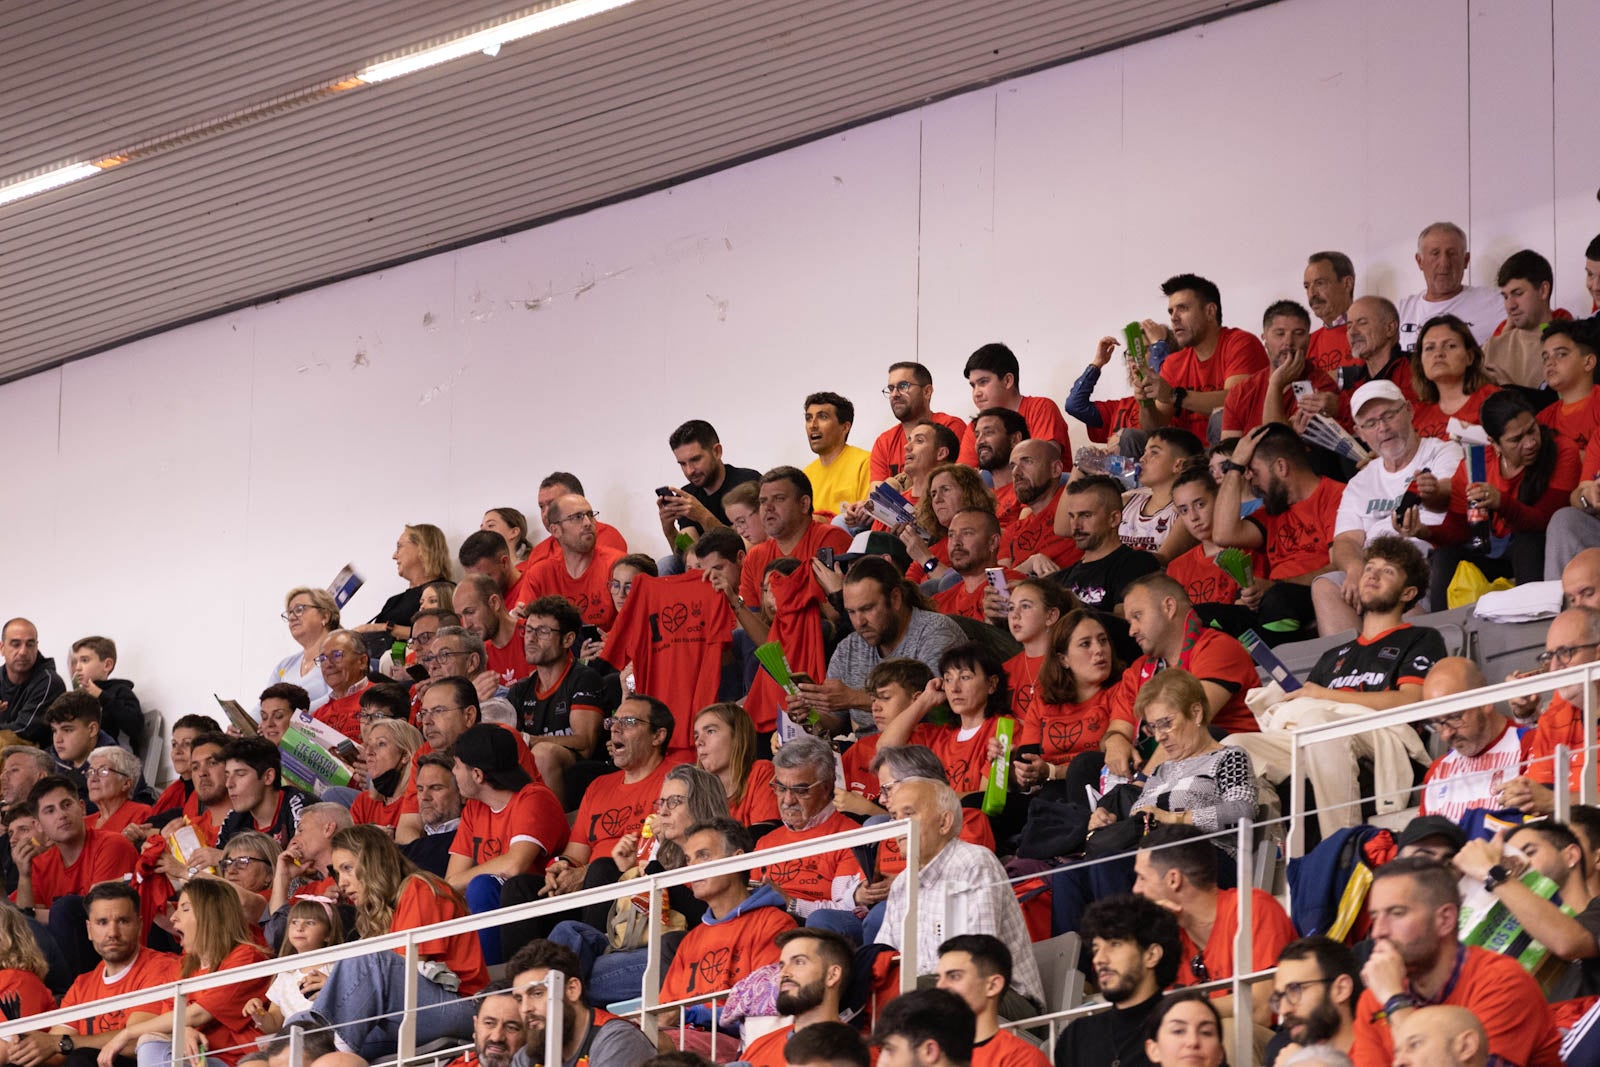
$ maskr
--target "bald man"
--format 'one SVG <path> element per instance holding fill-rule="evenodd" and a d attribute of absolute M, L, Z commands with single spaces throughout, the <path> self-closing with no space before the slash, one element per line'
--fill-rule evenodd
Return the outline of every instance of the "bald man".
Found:
<path fill-rule="evenodd" d="M 1035 577 L 1043 577 L 1075 564 L 1083 556 L 1078 546 L 1063 531 L 1061 477 L 1065 469 L 1062 451 L 1053 441 L 1030 439 L 1017 444 L 1012 450 L 1010 466 L 1015 497 L 1023 509 L 1021 517 L 1004 530 L 998 551 L 1001 564 Z"/>
<path fill-rule="evenodd" d="M 1503 785 L 1517 776 L 1523 750 L 1516 732 L 1492 703 L 1438 716 L 1430 721 L 1435 732 L 1450 750 L 1432 763 L 1424 779 L 1424 792 L 1420 814 L 1439 814 L 1458 822 L 1471 809 L 1501 807 L 1499 794 Z M 1473 661 L 1459 657 L 1448 657 L 1437 662 L 1424 681 L 1422 695 L 1424 701 L 1464 693 L 1487 685 L 1483 673 Z"/>
<path fill-rule="evenodd" d="M 1584 703 L 1583 684 L 1563 686 L 1552 695 L 1550 703 L 1541 714 L 1538 695 L 1507 701 L 1516 720 L 1524 722 L 1537 717 L 1536 727 L 1524 737 L 1528 766 L 1526 775 L 1507 782 L 1501 795 L 1505 805 L 1532 814 L 1550 814 L 1553 810 L 1554 756 L 1557 745 L 1566 745 L 1571 753 L 1581 753 L 1583 741 L 1582 707 Z M 1573 607 L 1561 613 L 1550 624 L 1545 641 L 1548 669 L 1557 670 L 1600 660 L 1600 611 L 1587 607 Z M 1573 767 L 1574 785 L 1580 768 Z"/>
<path fill-rule="evenodd" d="M 1584 607 L 1600 609 L 1600 548 L 1586 548 L 1573 557 L 1561 571 L 1560 578 L 1567 607 Z"/>
<path fill-rule="evenodd" d="M 1437 1005 L 1410 1012 L 1395 1028 L 1395 1048 L 1393 1067 L 1484 1067 L 1488 1062 L 1488 1037 L 1482 1025 L 1466 1008 L 1449 1005 Z"/>

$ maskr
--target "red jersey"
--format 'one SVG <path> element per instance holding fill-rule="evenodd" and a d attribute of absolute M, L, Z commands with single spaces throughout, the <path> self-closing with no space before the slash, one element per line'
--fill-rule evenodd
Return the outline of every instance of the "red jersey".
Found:
<path fill-rule="evenodd" d="M 983 601 L 989 586 L 986 576 L 980 575 L 976 588 L 968 589 L 964 579 L 935 595 L 933 599 L 937 611 L 946 615 L 964 616 L 981 622 L 988 622 L 983 611 Z M 1025 575 L 1010 568 L 1002 568 L 1008 588 L 1025 579 Z"/>
<path fill-rule="evenodd" d="M 904 464 L 906 434 L 904 425 L 896 422 L 892 427 L 884 431 L 876 438 L 869 457 L 869 475 L 872 482 L 880 482 L 900 473 Z M 952 431 L 960 442 L 959 455 L 950 461 L 977 467 L 975 444 L 970 425 L 961 418 L 944 413 L 930 412 L 928 418 Z"/>
<path fill-rule="evenodd" d="M 1072 704 L 1052 704 L 1036 698 L 1027 716 L 1020 720 L 1016 746 L 1039 745 L 1044 759 L 1050 764 L 1065 765 L 1080 753 L 1097 749 L 1111 718 L 1110 706 L 1111 689 L 1105 687 L 1087 702 Z"/>
<path fill-rule="evenodd" d="M 789 551 L 783 551 L 774 537 L 748 550 L 742 567 L 740 589 L 740 596 L 744 603 L 753 607 L 760 605 L 762 580 L 767 566 L 779 558 L 791 557 L 805 564 L 814 559 L 818 548 L 828 547 L 841 554 L 848 551 L 852 539 L 846 531 L 830 524 L 809 522 L 798 543 Z"/>
<path fill-rule="evenodd" d="M 775 612 L 767 639 L 782 646 L 791 671 L 804 672 L 814 679 L 826 677 L 827 660 L 820 608 L 827 598 L 809 567 L 802 567 L 789 576 L 774 572 L 770 580 Z M 758 733 L 769 733 L 776 729 L 777 716 L 784 713 L 788 697 L 764 670 L 758 670 L 743 704 Z"/>
<path fill-rule="evenodd" d="M 1235 328 L 1221 327 L 1217 344 L 1211 358 L 1201 361 L 1192 345 L 1167 355 L 1159 375 L 1173 387 L 1181 387 L 1192 392 L 1224 392 L 1228 379 L 1262 370 L 1270 366 L 1263 343 L 1256 335 Z M 1171 424 L 1194 432 L 1202 441 L 1206 440 L 1209 416 L 1181 409 L 1174 414 Z"/>
<path fill-rule="evenodd" d="M 39 976 L 33 972 L 14 968 L 0 969 L 0 998 L 15 996 L 20 1006 L 19 1018 L 26 1018 L 56 1008 L 56 999 Z"/>
<path fill-rule="evenodd" d="M 402 885 L 390 924 L 390 933 L 420 928 L 469 914 L 468 909 L 442 879 L 419 872 L 409 877 Z M 489 976 L 483 960 L 477 933 L 463 933 L 420 943 L 418 947 L 419 958 L 442 960 L 460 979 L 460 995 L 471 996 L 488 985 Z M 396 948 L 396 952 L 404 956 L 404 948 Z"/>
<path fill-rule="evenodd" d="M 124 829 L 131 825 L 142 825 L 152 814 L 151 806 L 127 800 L 124 801 L 109 818 L 105 817 L 103 811 L 87 814 L 85 818 L 85 827 L 91 830 L 98 829 L 110 833 L 121 834 Z"/>
<path fill-rule="evenodd" d="M 75 861 L 69 866 L 64 863 L 59 847 L 53 846 L 36 856 L 31 862 L 31 877 L 35 907 L 48 909 L 57 897 L 84 894 L 94 885 L 103 881 L 127 881 L 133 874 L 140 855 L 122 834 L 98 830 L 87 830 L 84 845 Z"/>
<path fill-rule="evenodd" d="M 731 817 L 747 827 L 761 823 L 775 821 L 780 818 L 776 796 L 771 788 L 775 775 L 775 770 L 770 760 L 754 760 L 746 777 L 744 790 L 738 803 L 729 805 Z"/>
<path fill-rule="evenodd" d="M 863 797 L 873 803 L 878 805 L 881 788 L 878 775 L 869 768 L 876 755 L 881 735 L 876 732 L 859 738 L 842 753 L 841 758 L 844 780 L 839 787 Z"/>
<path fill-rule="evenodd" d="M 807 901 L 824 901 L 832 898 L 832 883 L 835 877 L 861 876 L 862 872 L 850 849 L 759 867 L 751 873 L 752 882 L 769 878 L 778 889 L 791 899 Z M 764 835 L 756 844 L 757 851 L 800 841 L 815 840 L 836 833 L 859 828 L 859 824 L 845 815 L 836 811 L 818 826 L 802 831 L 794 831 L 783 825 Z"/>
<path fill-rule="evenodd" d="M 1561 435 L 1574 444 L 1587 462 L 1587 450 L 1590 440 L 1600 432 L 1600 385 L 1596 385 L 1583 399 L 1569 405 L 1558 399 L 1540 411 L 1537 417 L 1539 422 L 1554 429 Z"/>
<path fill-rule="evenodd" d="M 498 646 L 489 640 L 484 641 L 487 661 L 487 669 L 496 673 L 501 686 L 507 687 L 532 673 L 534 668 L 526 659 L 524 639 L 526 619 L 516 619 L 512 636 L 504 646 Z"/>
<path fill-rule="evenodd" d="M 165 788 L 158 798 L 152 810 L 153 814 L 182 809 L 193 785 L 187 780 L 180 777 Z"/>
<path fill-rule="evenodd" d="M 971 1067 L 1050 1067 L 1051 1062 L 1038 1047 L 1007 1030 L 1001 1029 L 988 1040 L 973 1045 Z"/>
<path fill-rule="evenodd" d="M 792 1023 L 767 1032 L 750 1042 L 739 1055 L 739 1059 L 750 1064 L 754 1067 L 787 1067 L 786 1050 L 787 1041 L 794 1035 L 794 1027 Z"/>
<path fill-rule="evenodd" d="M 1573 768 L 1574 774 L 1581 769 L 1581 755 L 1583 744 L 1582 711 L 1557 693 L 1540 716 L 1533 730 L 1524 735 L 1523 744 L 1529 764 L 1524 772 L 1529 778 L 1546 785 L 1553 785 L 1555 778 L 1554 755 L 1557 745 L 1567 745 L 1572 760 L 1578 763 Z"/>
<path fill-rule="evenodd" d="M 1039 674 L 1043 664 L 1043 657 L 1029 657 L 1024 650 L 1018 653 L 1005 662 L 1004 666 L 1007 674 L 1009 691 L 1011 696 L 1011 714 L 1016 717 L 1020 725 L 1030 713 L 1034 704 Z"/>
<path fill-rule="evenodd" d="M 1017 410 L 1026 421 L 1031 439 L 1053 440 L 1061 450 L 1064 469 L 1071 471 L 1073 458 L 1067 423 L 1059 406 L 1053 401 L 1044 397 L 1021 396 Z"/>
<path fill-rule="evenodd" d="M 996 500 L 996 516 L 1003 529 L 1015 523 L 1020 519 L 1023 507 L 1016 497 L 1014 484 L 1009 483 L 1003 486 L 993 488 Z M 942 562 L 948 564 L 948 546 L 946 546 Z"/>
<path fill-rule="evenodd" d="M 723 654 L 731 642 L 737 622 L 725 596 L 704 579 L 703 571 L 693 571 L 660 579 L 642 573 L 634 579 L 632 591 L 605 642 L 602 658 L 617 667 L 632 661 L 636 692 L 661 699 L 674 713 L 674 727 L 668 750 L 693 756 L 693 715 L 716 700 Z"/>
<path fill-rule="evenodd" d="M 925 745 L 935 753 L 946 770 L 950 786 L 960 795 L 983 790 L 989 768 L 988 743 L 994 736 L 998 716 L 991 716 L 983 720 L 966 739 L 961 738 L 963 731 L 959 725 L 945 725 L 921 724 L 914 729 L 909 744 Z"/>
<path fill-rule="evenodd" d="M 1421 402 L 1413 408 L 1413 424 L 1418 436 L 1448 439 L 1448 421 L 1453 418 L 1464 424 L 1475 425 L 1480 424 L 1482 403 L 1491 395 L 1499 391 L 1499 386 L 1490 383 L 1482 387 L 1468 397 L 1462 407 L 1452 414 L 1445 414 L 1438 403 Z"/>
<path fill-rule="evenodd" d="M 1464 956 L 1458 978 L 1440 1003 L 1465 1008 L 1480 1021 L 1488 1037 L 1488 1052 L 1506 1062 L 1527 1067 L 1560 1067 L 1560 1039 L 1549 1006 L 1537 983 L 1514 959 L 1474 946 L 1463 946 Z M 1389 1067 L 1393 1060 L 1393 1037 L 1386 1021 L 1374 1021 L 1382 1007 L 1370 990 L 1363 992 L 1355 1011 L 1355 1030 L 1351 1058 L 1356 1067 Z"/>
<path fill-rule="evenodd" d="M 729 989 L 738 981 L 755 970 L 779 959 L 779 950 L 773 940 L 776 935 L 795 926 L 795 920 L 779 907 L 757 906 L 745 912 L 735 912 L 718 921 L 710 915 L 684 936 L 667 972 L 662 979 L 658 1002 L 662 1004 Z"/>
<path fill-rule="evenodd" d="M 1245 706 L 1244 698 L 1248 690 L 1259 685 L 1259 677 L 1253 659 L 1236 638 L 1216 630 L 1202 627 L 1191 611 L 1179 663 L 1163 665 L 1181 667 L 1203 681 L 1209 681 L 1229 691 L 1230 697 L 1213 718 L 1211 726 L 1227 733 L 1260 731 L 1253 713 Z M 1134 703 L 1138 690 L 1158 670 L 1158 664 L 1141 655 L 1125 671 L 1121 679 L 1112 690 L 1112 719 L 1137 727 L 1138 719 L 1134 711 Z"/>
<path fill-rule="evenodd" d="M 1264 549 L 1269 565 L 1268 576 L 1275 581 L 1301 577 L 1329 566 L 1329 547 L 1333 539 L 1338 510 L 1344 489 L 1343 484 L 1323 476 L 1314 492 L 1303 500 L 1293 504 L 1281 515 L 1272 515 L 1260 508 L 1247 519 L 1263 529 Z"/>
<path fill-rule="evenodd" d="M 599 777 L 584 794 L 571 829 L 571 839 L 590 845 L 591 858 L 608 858 L 617 841 L 640 828 L 646 815 L 652 812 L 667 773 L 679 761 L 664 759 L 649 775 L 632 784 L 625 782 L 623 770 Z"/>
<path fill-rule="evenodd" d="M 1570 440 L 1557 435 L 1555 464 L 1545 491 L 1534 504 L 1523 504 L 1518 496 L 1526 471 L 1520 471 L 1509 479 L 1503 472 L 1498 452 L 1492 444 L 1486 448 L 1486 482 L 1500 491 L 1500 505 L 1492 514 L 1493 533 L 1504 538 L 1516 532 L 1543 531 L 1557 510 L 1568 506 L 1571 494 L 1582 479 L 1582 465 L 1577 448 Z M 1468 507 L 1466 493 L 1468 485 L 1467 465 L 1463 461 L 1451 479 L 1449 511 L 1441 541 L 1466 537 L 1465 518 Z"/>
<path fill-rule="evenodd" d="M 122 973 L 110 979 L 106 978 L 103 959 L 93 970 L 77 977 L 61 1002 L 61 1008 L 70 1007 L 133 991 L 157 987 L 178 980 L 180 961 L 178 956 L 141 947 Z M 130 1009 L 117 1009 L 66 1024 L 82 1035 L 109 1033 L 125 1029 Z"/>
<path fill-rule="evenodd" d="M 330 700 L 312 713 L 312 719 L 328 725 L 359 745 L 361 741 L 360 712 L 360 697 L 371 683 L 363 679 L 342 697 Z"/>
<path fill-rule="evenodd" d="M 1350 361 L 1352 357 L 1348 336 L 1348 324 L 1341 323 L 1333 326 L 1325 326 L 1313 332 L 1309 338 L 1306 359 L 1307 366 L 1332 379 L 1336 379 L 1339 367 Z"/>
<path fill-rule="evenodd" d="M 1191 602 L 1228 605 L 1237 603 L 1240 587 L 1231 575 L 1216 564 L 1214 556 L 1207 555 L 1204 545 L 1196 545 L 1167 564 L 1166 573 L 1182 585 Z M 1250 552 L 1253 574 L 1259 577 L 1266 577 L 1266 563 L 1258 552 Z"/>
<path fill-rule="evenodd" d="M 549 860 L 563 851 L 568 843 L 569 829 L 561 803 L 550 790 L 542 785 L 528 784 L 513 794 L 501 809 L 495 810 L 486 803 L 475 799 L 464 800 L 460 821 L 450 849 L 451 856 L 463 856 L 475 867 L 505 854 L 511 846 L 521 842 L 533 843 L 542 850 L 527 868 L 515 873 L 542 876 Z"/>
<path fill-rule="evenodd" d="M 1056 510 L 1064 496 L 1062 490 L 1057 489 L 1048 500 L 1028 509 L 1015 522 L 1003 528 L 997 557 L 1012 566 L 1018 565 L 1035 554 L 1044 554 L 1065 570 L 1082 559 L 1082 552 L 1071 538 L 1058 536 L 1054 530 Z"/>
<path fill-rule="evenodd" d="M 557 539 L 553 536 L 547 536 L 532 547 L 528 558 L 516 567 L 524 579 L 534 566 L 551 558 L 559 558 L 562 553 Z M 614 526 L 596 520 L 596 547 L 615 551 L 619 555 L 627 555 L 628 547 L 625 538 Z M 515 604 L 521 601 L 514 599 L 517 594 L 514 590 L 510 603 Z"/>
<path fill-rule="evenodd" d="M 191 992 L 187 997 L 187 1004 L 200 1006 L 212 1016 L 212 1021 L 199 1029 L 207 1044 L 208 1053 L 231 1065 L 250 1050 L 239 1046 L 252 1045 L 262 1035 L 252 1018 L 244 1013 L 244 1006 L 252 999 L 265 999 L 273 978 L 269 976 L 242 981 L 232 985 Z M 254 943 L 236 945 L 215 969 L 196 969 L 194 975 L 215 973 L 259 962 L 272 957 L 266 949 Z M 140 1009 L 159 1014 L 172 1011 L 173 1001 L 169 999 Z"/>
<path fill-rule="evenodd" d="M 397 827 L 402 816 L 406 814 L 419 814 L 419 807 L 414 784 L 400 791 L 400 795 L 386 803 L 369 791 L 364 789 L 352 802 L 350 810 L 352 822 L 356 825 L 367 824 L 391 828 Z"/>
<path fill-rule="evenodd" d="M 1189 963 L 1199 954 L 1212 981 L 1228 978 L 1235 974 L 1234 943 L 1238 930 L 1238 889 L 1219 890 L 1216 905 L 1216 918 L 1211 934 L 1203 948 L 1195 946 L 1186 932 L 1180 930 L 1181 956 L 1178 985 L 1189 985 L 1198 983 Z M 1251 888 L 1252 971 L 1275 968 L 1280 952 L 1298 937 L 1290 918 L 1275 898 L 1261 890 Z M 1228 989 L 1213 991 L 1212 996 L 1227 995 Z"/>
<path fill-rule="evenodd" d="M 1265 400 L 1269 394 L 1271 369 L 1256 371 L 1243 382 L 1228 390 L 1224 400 L 1222 429 L 1225 437 L 1239 436 L 1265 423 Z M 1308 368 L 1306 378 L 1318 392 L 1338 394 L 1335 381 L 1320 371 Z M 1282 408 L 1286 418 L 1295 412 L 1297 405 L 1292 385 L 1282 388 Z"/>
<path fill-rule="evenodd" d="M 1100 426 L 1085 426 L 1090 443 L 1107 444 L 1112 436 L 1124 429 L 1139 427 L 1141 418 L 1140 403 L 1136 398 L 1128 397 L 1115 400 L 1091 401 L 1100 416 Z"/>
<path fill-rule="evenodd" d="M 616 616 L 616 609 L 608 589 L 612 568 L 626 553 L 597 546 L 584 572 L 574 578 L 568 571 L 564 555 L 560 553 L 528 569 L 518 587 L 516 604 L 521 605 L 546 595 L 556 595 L 565 598 L 577 608 L 585 623 L 608 630 Z"/>

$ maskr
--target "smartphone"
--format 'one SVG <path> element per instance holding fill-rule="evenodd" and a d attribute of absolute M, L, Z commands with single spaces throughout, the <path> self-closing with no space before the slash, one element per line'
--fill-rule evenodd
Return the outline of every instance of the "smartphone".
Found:
<path fill-rule="evenodd" d="M 671 498 L 676 495 L 674 490 L 671 487 L 663 486 L 655 489 L 656 495 L 660 498 Z"/>
<path fill-rule="evenodd" d="M 1405 512 L 1413 508 L 1421 507 L 1422 501 L 1420 495 L 1414 490 L 1408 488 L 1403 494 L 1395 509 L 1395 516 L 1397 524 L 1401 520 Z"/>
<path fill-rule="evenodd" d="M 597 626 L 590 624 L 585 624 L 580 627 L 579 636 L 579 642 L 580 647 L 585 643 L 591 641 L 598 641 L 602 640 L 602 635 L 600 630 Z"/>
<path fill-rule="evenodd" d="M 1009 594 L 1003 569 L 998 567 L 985 569 L 986 580 L 989 584 L 1003 600 L 1009 601 Z"/>
<path fill-rule="evenodd" d="M 1315 389 L 1313 385 L 1310 381 L 1302 380 L 1298 380 L 1291 383 L 1292 394 L 1299 400 L 1304 400 L 1314 395 Z"/>
<path fill-rule="evenodd" d="M 805 684 L 806 685 L 812 685 L 816 684 L 812 678 L 806 672 L 796 671 L 791 671 L 790 676 L 791 680 L 797 685 Z"/>
<path fill-rule="evenodd" d="M 823 545 L 816 550 L 816 559 L 822 563 L 826 568 L 832 569 L 835 567 L 836 553 L 834 549 Z"/>

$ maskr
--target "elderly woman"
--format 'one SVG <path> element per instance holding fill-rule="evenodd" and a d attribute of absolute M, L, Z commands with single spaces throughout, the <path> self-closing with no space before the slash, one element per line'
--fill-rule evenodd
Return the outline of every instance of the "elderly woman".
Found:
<path fill-rule="evenodd" d="M 258 925 L 265 921 L 268 911 L 267 906 L 276 865 L 281 851 L 275 840 L 265 834 L 254 831 L 244 831 L 234 835 L 223 850 L 218 870 L 226 880 L 241 892 L 240 897 L 248 922 Z"/>
<path fill-rule="evenodd" d="M 149 805 L 132 801 L 131 796 L 140 776 L 140 763 L 132 753 L 118 746 L 110 745 L 96 748 L 90 753 L 85 773 L 89 800 L 96 806 L 96 812 L 85 817 L 85 828 L 125 834 L 129 827 L 136 827 L 146 822 L 153 810 Z M 142 837 L 129 837 L 137 842 Z"/>
<path fill-rule="evenodd" d="M 433 582 L 449 580 L 451 576 L 451 557 L 444 534 L 438 527 L 430 524 L 406 525 L 397 541 L 393 556 L 399 576 L 407 582 L 407 590 L 390 597 L 370 622 L 353 628 L 368 641 L 369 657 L 375 659 L 396 640 L 409 638 L 411 619 L 419 609 L 423 588 Z"/>
<path fill-rule="evenodd" d="M 372 684 L 368 676 L 370 659 L 360 634 L 352 630 L 338 630 L 328 635 L 324 642 L 324 650 L 317 658 L 328 693 L 327 701 L 312 715 L 316 720 L 327 723 L 358 744 L 361 740 L 359 695 Z"/>
<path fill-rule="evenodd" d="M 925 542 L 915 530 L 907 527 L 898 532 L 913 562 L 907 573 L 907 578 L 917 582 L 932 581 L 934 589 L 955 573 L 949 563 L 947 535 L 949 523 L 958 512 L 971 509 L 995 511 L 995 498 L 976 470 L 963 464 L 947 463 L 934 468 L 929 479 L 927 496 L 917 504 L 917 526 L 933 537 L 932 543 Z M 930 572 L 925 565 L 931 561 L 937 565 Z"/>
<path fill-rule="evenodd" d="M 282 618 L 287 622 L 290 635 L 300 646 L 300 650 L 279 662 L 269 674 L 268 686 L 286 682 L 298 685 L 305 689 L 313 706 L 318 706 L 327 699 L 328 694 L 316 661 L 326 635 L 341 626 L 340 613 L 331 595 L 324 590 L 300 586 L 287 594 Z"/>
<path fill-rule="evenodd" d="M 1447 314 L 1430 318 L 1420 329 L 1412 369 L 1413 383 L 1420 402 L 1415 408 L 1413 426 L 1420 437 L 1448 438 L 1448 423 L 1452 417 L 1465 424 L 1480 424 L 1480 410 L 1485 400 L 1499 390 L 1487 373 L 1484 353 L 1467 324 L 1455 316 Z"/>

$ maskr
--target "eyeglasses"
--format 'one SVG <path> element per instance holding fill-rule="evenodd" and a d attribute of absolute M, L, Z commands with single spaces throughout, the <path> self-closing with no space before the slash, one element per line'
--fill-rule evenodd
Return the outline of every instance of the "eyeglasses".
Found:
<path fill-rule="evenodd" d="M 309 605 L 301 604 L 291 606 L 284 612 L 280 614 L 280 618 L 287 621 L 293 619 L 297 619 L 309 611 L 316 610 L 315 605 Z"/>
<path fill-rule="evenodd" d="M 888 385 L 881 390 L 882 394 L 887 397 L 892 397 L 897 394 L 908 393 L 917 387 L 915 382 L 899 382 Z"/>
<path fill-rule="evenodd" d="M 237 856 L 221 860 L 219 865 L 222 870 L 238 869 L 242 870 L 247 868 L 250 863 L 261 863 L 266 866 L 267 861 L 259 857 L 247 856 Z"/>
<path fill-rule="evenodd" d="M 1537 658 L 1537 662 L 1547 670 L 1553 666 L 1563 668 L 1571 664 L 1573 657 L 1580 651 L 1586 649 L 1600 648 L 1600 642 L 1592 642 L 1583 644 L 1563 646 L 1540 654 Z"/>
<path fill-rule="evenodd" d="M 559 633 L 559 628 L 546 626 L 529 626 L 525 628 L 525 635 L 533 635 L 542 640 L 547 639 Z"/>
<path fill-rule="evenodd" d="M 424 632 L 419 633 L 414 630 L 408 641 L 409 645 L 419 648 L 423 648 L 431 645 L 436 635 L 436 631 Z"/>
<path fill-rule="evenodd" d="M 567 524 L 575 521 L 581 524 L 587 521 L 596 521 L 598 518 L 598 512 L 591 510 L 587 511 L 576 512 L 553 521 L 558 524 Z"/>
<path fill-rule="evenodd" d="M 389 719 L 388 715 L 377 712 L 363 712 L 358 714 L 357 718 L 360 725 L 364 726 Z"/>
<path fill-rule="evenodd" d="M 1436 729 L 1445 728 L 1443 729 L 1457 730 L 1461 728 L 1469 712 L 1463 711 L 1441 716 L 1428 720 L 1430 725 Z"/>
<path fill-rule="evenodd" d="M 787 785 L 773 780 L 771 787 L 774 793 L 779 796 L 788 795 L 799 797 L 804 797 L 823 783 L 813 782 L 800 785 Z"/>
<path fill-rule="evenodd" d="M 1175 720 L 1171 718 L 1167 718 L 1159 721 L 1152 721 L 1147 723 L 1147 727 L 1152 735 L 1157 735 L 1170 733 L 1174 726 Z"/>
<path fill-rule="evenodd" d="M 330 664 L 337 665 L 342 661 L 346 654 L 344 650 L 336 649 L 331 651 L 320 654 L 315 658 L 315 662 L 320 666 L 325 666 Z"/>
<path fill-rule="evenodd" d="M 428 721 L 450 712 L 459 712 L 464 710 L 461 706 L 455 707 L 444 707 L 422 708 L 417 711 L 416 717 L 419 722 Z"/>
<path fill-rule="evenodd" d="M 1370 432 L 1394 423 L 1408 408 L 1401 406 L 1380 414 L 1371 419 L 1363 420 L 1356 424 L 1359 430 Z"/>
<path fill-rule="evenodd" d="M 642 724 L 648 726 L 649 720 L 633 716 L 609 716 L 602 723 L 604 730 L 610 731 L 620 726 L 626 729 L 631 729 Z"/>
<path fill-rule="evenodd" d="M 1328 984 L 1332 979 L 1316 979 L 1299 982 L 1293 982 L 1287 983 L 1283 990 L 1273 992 L 1269 997 L 1269 1006 L 1274 1013 L 1278 1012 L 1281 1005 L 1286 1003 L 1292 1005 L 1297 1005 L 1304 990 L 1310 986 Z"/>
<path fill-rule="evenodd" d="M 130 777 L 115 769 L 110 767 L 90 767 L 85 772 L 85 778 L 90 779 L 106 778 L 115 775 L 123 777 Z"/>
<path fill-rule="evenodd" d="M 654 808 L 656 812 L 664 814 L 673 811 L 687 803 L 687 796 L 681 795 L 674 795 L 661 797 L 655 801 Z"/>
<path fill-rule="evenodd" d="M 1202 983 L 1210 981 L 1211 977 L 1202 954 L 1197 952 L 1190 961 L 1190 970 L 1197 981 Z"/>
<path fill-rule="evenodd" d="M 625 595 L 631 592 L 632 585 L 631 581 L 625 583 L 614 579 L 608 582 L 608 589 L 613 593 L 622 593 Z"/>

